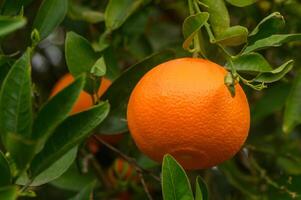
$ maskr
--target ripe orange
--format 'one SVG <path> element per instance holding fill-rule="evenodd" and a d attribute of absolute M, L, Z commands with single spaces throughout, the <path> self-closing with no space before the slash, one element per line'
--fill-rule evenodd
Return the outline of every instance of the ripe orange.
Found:
<path fill-rule="evenodd" d="M 71 113 L 73 114 L 84 110 L 87 109 L 93 105 L 93 103 L 91 97 L 87 92 L 83 91 L 82 91 L 79 96 L 77 102 L 75 103 Z M 53 96 L 59 92 L 67 86 L 72 83 L 74 79 L 72 75 L 68 73 L 69 74 L 64 75 L 56 84 L 53 89 L 50 95 L 51 96 Z M 110 86 L 111 82 L 109 79 L 105 78 L 103 78 L 101 82 L 101 83 L 100 87 L 98 91 L 98 95 L 101 96 L 107 89 Z"/>
<path fill-rule="evenodd" d="M 71 114 L 77 113 L 87 109 L 93 105 L 93 103 L 91 97 L 87 92 L 83 91 L 82 91 L 72 109 Z M 55 95 L 67 86 L 72 83 L 74 79 L 72 75 L 68 73 L 68 74 L 64 75 L 56 84 L 53 89 L 50 95 L 51 97 Z M 121 139 L 122 139 L 123 135 L 120 134 L 116 135 L 98 135 L 96 136 L 113 145 L 117 144 Z M 98 92 L 99 98 L 106 91 L 109 86 L 110 86 L 111 82 L 110 80 L 106 78 L 102 78 L 101 84 L 99 89 Z M 98 144 L 98 142 L 92 140 L 95 140 L 91 138 L 92 139 L 88 141 L 88 146 L 92 153 L 96 153 L 99 149 L 100 148 Z"/>
<path fill-rule="evenodd" d="M 174 156 L 185 169 L 200 169 L 214 166 L 234 156 L 239 150 L 247 138 L 250 124 L 250 115 L 248 102 L 244 92 L 238 83 L 235 87 L 237 95 L 233 98 L 224 83 L 224 78 L 227 72 L 224 68 L 208 60 L 193 58 L 181 58 L 162 63 L 145 74 L 143 78 L 137 84 L 132 93 L 128 104 L 127 117 L 129 129 L 133 138 L 139 149 L 155 161 L 161 162 L 164 155 L 168 153 Z"/>

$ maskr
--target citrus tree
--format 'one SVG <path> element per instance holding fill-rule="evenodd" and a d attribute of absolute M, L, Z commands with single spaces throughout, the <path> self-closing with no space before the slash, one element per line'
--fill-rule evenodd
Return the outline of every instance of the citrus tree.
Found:
<path fill-rule="evenodd" d="M 0 67 L 0 200 L 31 199 L 68 199 L 77 200 L 118 199 L 211 200 L 271 199 L 276 200 L 301 199 L 301 139 L 300 135 L 301 111 L 301 47 L 301 3 L 295 0 L 105 0 L 1 0 L 0 32 L 1 42 Z"/>

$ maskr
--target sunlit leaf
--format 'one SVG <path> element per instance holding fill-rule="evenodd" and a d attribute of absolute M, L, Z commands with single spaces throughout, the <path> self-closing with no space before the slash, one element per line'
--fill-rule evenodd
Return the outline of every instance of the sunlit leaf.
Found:
<path fill-rule="evenodd" d="M 165 155 L 163 159 L 162 170 L 162 187 L 163 199 L 166 200 L 177 200 L 179 199 L 192 200 L 194 199 L 190 184 L 187 176 L 184 170 L 181 166 L 173 157 L 169 155 Z"/>
<path fill-rule="evenodd" d="M 280 46 L 285 43 L 296 41 L 301 41 L 301 34 L 279 34 L 275 35 L 272 35 L 266 38 L 255 41 L 255 42 L 246 48 L 243 52 L 245 54 L 254 51 L 256 51 L 264 49 L 271 47 L 276 47 Z"/>
<path fill-rule="evenodd" d="M 193 15 L 192 15 L 186 18 L 183 24 L 183 30 L 184 40 L 183 47 L 184 49 L 188 49 L 192 42 L 194 37 L 209 18 L 209 14 L 205 12 L 201 13 L 200 13 Z"/>
<path fill-rule="evenodd" d="M 293 68 L 294 62 L 295 61 L 291 60 L 289 61 L 288 61 L 277 68 L 269 72 L 265 72 L 258 75 L 254 80 L 254 81 L 259 82 L 271 83 L 280 80 L 282 78 Z"/>
<path fill-rule="evenodd" d="M 248 29 L 242 26 L 232 26 L 225 30 L 216 37 L 216 39 L 215 43 L 219 43 L 226 46 L 235 46 L 240 45 L 247 42 L 248 33 Z"/>
<path fill-rule="evenodd" d="M 3 36 L 15 31 L 23 27 L 24 27 L 27 22 L 26 18 L 25 18 L 21 16 L 12 17 L 8 16 L 0 16 L 0 36 Z"/>
<path fill-rule="evenodd" d="M 20 176 L 16 182 L 19 185 L 25 185 L 29 183 L 30 181 L 30 186 L 39 186 L 45 184 L 54 180 L 58 178 L 68 170 L 68 169 L 72 164 L 76 158 L 77 154 L 77 146 L 66 153 L 59 159 L 53 163 L 50 167 L 46 169 L 38 175 L 32 180 L 29 179 L 27 174 L 25 173 L 21 176 Z"/>
<path fill-rule="evenodd" d="M 208 189 L 206 184 L 202 178 L 203 177 L 198 176 L 196 180 L 196 185 L 195 200 L 208 200 Z"/>

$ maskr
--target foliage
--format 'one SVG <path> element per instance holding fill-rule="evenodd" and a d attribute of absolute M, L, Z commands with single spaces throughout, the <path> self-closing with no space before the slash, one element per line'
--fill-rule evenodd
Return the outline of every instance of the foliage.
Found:
<path fill-rule="evenodd" d="M 168 200 L 247 199 L 301 199 L 301 135 L 301 69 L 300 45 L 301 41 L 301 3 L 296 0 L 186 0 L 107 0 L 103 1 L 95 0 L 2 0 L 0 11 L 0 35 L 1 39 L 0 64 L 0 199 L 95 199 L 163 199 Z M 166 154 L 161 168 L 138 151 L 128 134 L 126 115 L 127 104 L 131 91 L 142 76 L 158 64 L 170 59 L 185 56 L 202 57 L 223 65 L 229 72 L 225 79 L 225 83 L 233 96 L 235 95 L 234 84 L 241 83 L 247 93 L 251 109 L 251 128 L 248 140 L 243 148 L 234 158 L 210 169 L 191 172 L 185 172 L 172 156 Z M 106 172 L 112 162 L 119 155 L 135 167 L 139 181 L 126 181 L 112 187 L 106 180 Z M 93 156 L 87 149 L 85 142 L 93 133 L 111 135 L 123 133 L 125 138 L 115 147 L 100 140 L 101 152 Z M 95 105 L 89 109 L 70 116 L 71 110 L 82 89 L 89 93 Z M 67 70 L 75 77 L 75 81 L 52 98 L 48 98 L 52 86 Z M 103 75 L 114 82 L 99 100 L 95 93 L 100 85 Z"/>

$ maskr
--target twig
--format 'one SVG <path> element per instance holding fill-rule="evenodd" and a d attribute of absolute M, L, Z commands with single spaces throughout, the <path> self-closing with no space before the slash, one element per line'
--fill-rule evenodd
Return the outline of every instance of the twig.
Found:
<path fill-rule="evenodd" d="M 143 172 L 136 166 L 135 168 L 137 173 L 139 177 L 144 190 L 149 200 L 153 200 L 153 199 L 146 184 L 143 176 Z"/>
<path fill-rule="evenodd" d="M 297 193 L 290 190 L 285 186 L 284 185 L 280 185 L 274 181 L 268 176 L 266 170 L 259 165 L 256 160 L 252 157 L 250 158 L 250 162 L 253 166 L 259 173 L 262 179 L 266 181 L 266 183 L 267 183 L 275 188 L 285 192 L 293 199 L 294 199 L 298 196 L 300 196 Z"/>
<path fill-rule="evenodd" d="M 159 182 L 161 182 L 161 179 L 151 171 L 148 170 L 141 167 L 134 158 L 130 157 L 123 153 L 113 146 L 106 142 L 100 138 L 93 135 L 94 139 L 95 139 L 99 142 L 104 145 L 112 151 L 119 155 L 121 157 L 128 162 L 137 168 L 141 171 L 145 173 L 146 173 Z"/>
<path fill-rule="evenodd" d="M 111 188 L 111 185 L 106 181 L 106 177 L 105 176 L 102 168 L 97 161 L 94 156 L 93 154 L 89 159 L 91 162 L 92 167 L 99 181 L 103 183 L 105 188 L 107 189 Z M 85 157 L 86 156 L 85 152 L 81 151 L 80 152 L 81 156 Z"/>

